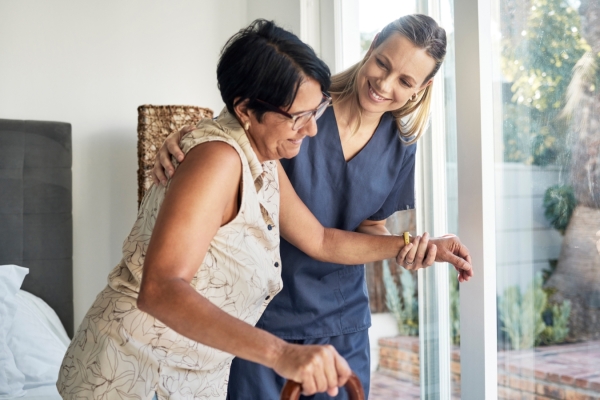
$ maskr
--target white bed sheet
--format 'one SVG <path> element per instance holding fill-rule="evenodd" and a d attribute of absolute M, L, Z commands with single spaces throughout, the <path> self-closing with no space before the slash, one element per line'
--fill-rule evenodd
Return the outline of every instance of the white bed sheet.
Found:
<path fill-rule="evenodd" d="M 15 399 L 16 400 L 63 400 L 57 390 L 55 385 L 49 385 L 27 390 L 25 396 Z"/>

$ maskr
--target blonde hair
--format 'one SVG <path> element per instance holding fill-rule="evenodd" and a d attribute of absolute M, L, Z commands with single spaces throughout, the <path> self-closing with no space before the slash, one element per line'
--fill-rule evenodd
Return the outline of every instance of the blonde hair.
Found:
<path fill-rule="evenodd" d="M 392 33 L 396 32 L 407 38 L 416 46 L 426 51 L 435 61 L 435 66 L 424 82 L 428 81 L 437 73 L 446 54 L 446 34 L 444 29 L 440 27 L 434 19 L 425 15 L 415 14 L 402 17 L 385 26 L 373 42 L 372 49 L 376 48 L 386 40 Z M 396 121 L 400 137 L 408 144 L 413 144 L 420 138 L 427 128 L 429 118 L 431 99 L 432 84 L 419 92 L 415 100 L 409 100 L 404 106 L 391 112 Z M 361 123 L 362 108 L 358 100 L 358 89 L 356 80 L 358 73 L 370 56 L 370 51 L 361 61 L 341 73 L 332 76 L 332 83 L 330 87 L 330 93 L 335 96 L 337 103 L 347 102 L 357 109 L 352 111 L 358 116 L 353 132 L 359 131 Z"/>

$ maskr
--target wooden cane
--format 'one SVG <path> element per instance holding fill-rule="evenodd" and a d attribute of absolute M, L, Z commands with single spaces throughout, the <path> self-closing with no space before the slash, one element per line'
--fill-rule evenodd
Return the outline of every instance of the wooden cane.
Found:
<path fill-rule="evenodd" d="M 352 374 L 346 383 L 345 388 L 348 394 L 349 400 L 364 400 L 364 391 L 361 383 L 358 377 L 353 373 Z M 298 400 L 300 396 L 302 388 L 301 389 L 301 384 L 293 381 L 287 381 L 281 393 L 280 400 Z"/>

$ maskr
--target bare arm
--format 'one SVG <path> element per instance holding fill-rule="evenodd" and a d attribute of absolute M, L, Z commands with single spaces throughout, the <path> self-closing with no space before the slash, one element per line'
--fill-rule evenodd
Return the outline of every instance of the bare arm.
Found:
<path fill-rule="evenodd" d="M 423 236 L 412 237 L 409 244 L 400 250 L 396 257 L 396 262 L 400 265 L 409 270 L 417 270 L 421 268 L 425 268 L 433 265 L 436 259 L 437 249 L 436 245 L 429 242 L 429 234 L 424 232 Z M 364 220 L 357 229 L 357 232 L 374 235 L 392 235 L 385 226 L 386 220 Z"/>
<path fill-rule="evenodd" d="M 285 239 L 316 260 L 341 264 L 354 265 L 390 258 L 396 258 L 401 259 L 407 256 L 408 252 L 415 252 L 415 258 L 430 266 L 434 261 L 451 263 L 462 272 L 460 278 L 467 280 L 473 275 L 468 250 L 456 236 L 445 238 L 436 238 L 436 242 L 430 241 L 428 234 L 414 238 L 412 243 L 405 247 L 403 237 L 397 236 L 390 236 L 383 225 L 385 221 L 378 221 L 374 223 L 362 223 L 358 230 L 363 231 L 385 233 L 381 235 L 377 235 L 346 231 L 323 227 L 297 195 L 282 166 L 278 162 L 278 170 L 280 186 L 281 199 L 280 222 L 281 234 Z M 438 245 L 443 245 L 446 249 L 440 253 L 437 249 Z"/>
<path fill-rule="evenodd" d="M 158 319 L 177 332 L 193 340 L 234 355 L 273 368 L 282 376 L 302 383 L 306 393 L 328 390 L 332 393 L 338 390 L 336 386 L 343 384 L 349 374 L 348 366 L 332 347 L 291 345 L 272 335 L 231 316 L 213 304 L 190 287 L 190 282 L 202 263 L 211 241 L 219 228 L 237 215 L 237 194 L 242 174 L 241 162 L 235 150 L 225 143 L 212 142 L 200 145 L 190 151 L 173 179 L 157 218 L 144 263 L 144 272 L 138 300 L 138 307 Z"/>
<path fill-rule="evenodd" d="M 351 265 L 360 264 L 388 258 L 395 258 L 399 251 L 404 245 L 403 238 L 396 236 L 377 236 L 328 228 L 324 228 L 302 201 L 297 195 L 280 163 L 278 163 L 278 169 L 281 199 L 280 218 L 281 235 L 292 244 L 313 258 L 320 261 Z"/>

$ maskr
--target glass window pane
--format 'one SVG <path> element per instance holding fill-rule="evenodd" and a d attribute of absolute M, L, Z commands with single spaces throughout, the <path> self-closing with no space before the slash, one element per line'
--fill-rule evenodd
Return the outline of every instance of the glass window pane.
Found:
<path fill-rule="evenodd" d="M 496 11 L 493 27 L 497 42 L 494 57 L 496 91 L 494 109 L 499 121 L 494 132 L 496 143 L 496 206 L 498 329 L 498 399 L 527 398 L 559 399 L 570 398 L 600 398 L 600 260 L 600 29 L 600 2 L 596 0 L 493 0 L 493 7 Z"/>
<path fill-rule="evenodd" d="M 419 343 L 417 275 L 409 272 L 396 265 L 393 259 L 367 265 L 366 271 L 372 317 L 372 326 L 369 332 L 371 344 L 371 364 L 372 370 L 371 381 L 370 400 L 412 399 L 420 399 Z M 416 3 L 393 0 L 359 0 L 360 58 L 365 55 L 376 33 L 395 18 L 416 12 Z M 407 230 L 416 235 L 416 218 L 415 209 L 396 213 L 389 218 L 386 225 L 391 233 L 399 234 Z M 395 313 L 390 311 L 393 303 L 398 305 Z"/>
<path fill-rule="evenodd" d="M 449 389 L 440 389 L 440 373 L 444 364 L 449 371 L 446 383 L 453 393 L 453 398 L 460 398 L 460 376 L 458 310 L 458 285 L 454 268 L 450 269 L 450 281 L 438 282 L 440 274 L 428 273 L 418 285 L 424 304 L 418 304 L 425 318 L 415 328 L 418 290 L 416 276 L 398 267 L 391 261 L 368 266 L 367 273 L 373 318 L 371 332 L 373 369 L 370 399 L 437 399 Z M 437 234 L 450 232 L 457 233 L 456 152 L 456 130 L 455 111 L 454 50 L 452 19 L 452 1 L 442 0 L 434 7 L 438 11 L 429 13 L 445 28 L 448 36 L 448 56 L 436 79 L 439 100 L 431 130 L 419 143 L 424 153 L 422 162 L 431 164 L 438 156 L 433 151 L 433 134 L 442 136 L 447 146 L 435 151 L 446 151 L 447 164 L 441 164 L 443 172 L 422 171 L 420 180 L 426 182 L 427 188 L 422 188 L 424 197 L 418 206 L 422 208 L 425 222 L 419 228 L 419 234 L 426 230 L 434 232 L 434 218 L 444 219 L 444 231 Z M 415 13 L 416 9 L 403 8 L 403 2 L 391 1 L 375 5 L 373 1 L 360 0 L 361 40 L 362 54 L 366 53 L 375 34 L 389 21 L 381 14 L 380 10 L 398 8 L 398 17 L 404 14 Z M 388 221 L 388 227 L 393 234 L 407 230 L 416 231 L 416 213 L 412 211 L 397 214 Z M 435 179 L 447 179 L 448 198 L 441 197 L 447 211 L 434 216 L 434 196 L 441 194 Z M 394 300 L 401 306 L 404 312 L 391 313 L 397 326 L 394 331 L 385 328 L 385 323 L 390 323 L 390 314 L 380 313 L 393 306 Z M 446 359 L 440 360 L 439 347 L 451 345 L 450 352 L 444 352 Z M 443 332 L 437 323 L 446 312 Z M 436 287 L 444 287 L 443 296 L 439 297 Z M 428 13 L 424 8 L 421 4 L 418 11 Z M 449 268 L 445 264 L 434 268 Z M 420 375 L 424 368 L 426 362 L 425 375 Z M 412 308 L 414 316 L 406 311 Z M 421 349 L 422 342 L 425 348 Z"/>

